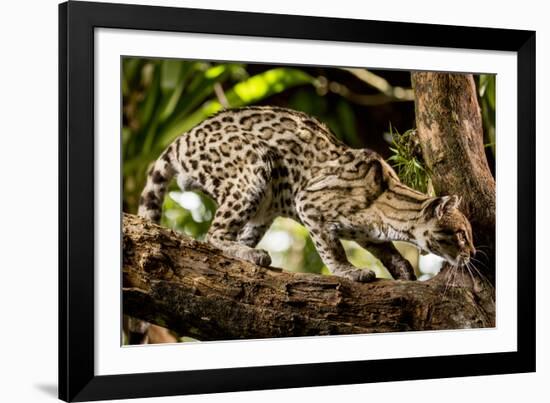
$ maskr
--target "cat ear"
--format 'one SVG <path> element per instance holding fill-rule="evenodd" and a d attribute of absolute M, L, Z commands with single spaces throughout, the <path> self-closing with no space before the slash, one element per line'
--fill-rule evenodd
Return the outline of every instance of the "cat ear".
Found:
<path fill-rule="evenodd" d="M 435 215 L 439 220 L 445 215 L 449 213 L 453 210 L 457 208 L 461 200 L 457 195 L 453 195 L 451 196 L 444 196 L 439 198 L 439 202 L 435 208 Z"/>
<path fill-rule="evenodd" d="M 426 214 L 433 217 L 440 219 L 446 214 L 457 208 L 461 200 L 458 196 L 454 195 L 448 196 L 437 197 L 430 200 L 424 209 Z"/>

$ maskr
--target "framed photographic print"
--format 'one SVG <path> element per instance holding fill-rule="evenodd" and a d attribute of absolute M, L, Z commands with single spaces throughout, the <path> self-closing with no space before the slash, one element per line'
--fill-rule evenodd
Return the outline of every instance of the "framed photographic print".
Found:
<path fill-rule="evenodd" d="M 78 401 L 525 372 L 535 371 L 535 127 L 535 32 L 526 31 L 69 1 L 60 5 L 60 89 L 59 398 Z"/>

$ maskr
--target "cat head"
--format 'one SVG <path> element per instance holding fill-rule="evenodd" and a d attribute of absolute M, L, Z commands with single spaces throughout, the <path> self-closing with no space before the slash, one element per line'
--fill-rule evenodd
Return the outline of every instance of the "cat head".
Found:
<path fill-rule="evenodd" d="M 470 258 L 474 256 L 476 252 L 473 243 L 473 239 L 471 226 L 467 218 L 459 211 L 460 197 L 454 196 L 448 196 L 438 197 L 428 200 L 423 207 L 422 214 L 424 223 L 421 234 L 418 234 L 417 239 L 422 248 L 443 258 L 452 264 L 461 266 L 469 262 Z"/>

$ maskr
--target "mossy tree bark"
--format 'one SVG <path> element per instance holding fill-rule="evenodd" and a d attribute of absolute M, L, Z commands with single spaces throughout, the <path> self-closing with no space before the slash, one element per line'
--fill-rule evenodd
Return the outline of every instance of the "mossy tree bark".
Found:
<path fill-rule="evenodd" d="M 356 283 L 340 277 L 288 272 L 260 267 L 222 255 L 220 251 L 205 243 L 198 242 L 134 216 L 125 214 L 123 221 L 123 311 L 127 314 L 201 340 L 245 339 L 297 336 L 469 328 L 494 326 L 494 306 L 485 304 L 486 298 L 466 287 L 447 287 L 443 282 L 428 282 L 379 280 L 368 284 Z"/>
<path fill-rule="evenodd" d="M 495 180 L 490 170 L 486 157 L 483 139 L 482 119 L 474 80 L 472 74 L 458 74 L 423 72 L 416 72 L 411 74 L 415 96 L 415 104 L 418 141 L 421 146 L 423 157 L 437 195 L 457 195 L 462 197 L 460 208 L 470 221 L 473 229 L 474 243 L 479 252 L 475 258 L 483 261 L 477 267 L 494 285 L 495 241 L 495 186 Z"/>

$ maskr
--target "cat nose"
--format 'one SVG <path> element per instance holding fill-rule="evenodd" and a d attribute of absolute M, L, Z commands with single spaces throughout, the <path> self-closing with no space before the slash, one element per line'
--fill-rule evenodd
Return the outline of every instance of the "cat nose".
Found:
<path fill-rule="evenodd" d="M 473 246 L 470 251 L 470 257 L 474 257 L 475 256 L 477 252 L 475 248 Z"/>

